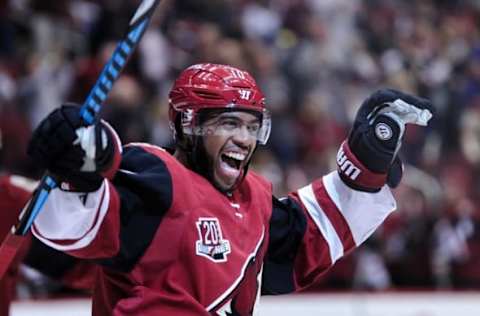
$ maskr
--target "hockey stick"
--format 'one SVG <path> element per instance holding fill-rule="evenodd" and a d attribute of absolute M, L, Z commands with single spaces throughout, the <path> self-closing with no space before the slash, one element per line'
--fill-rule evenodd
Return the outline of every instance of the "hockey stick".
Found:
<path fill-rule="evenodd" d="M 143 0 L 140 4 L 131 20 L 130 20 L 128 29 L 123 39 L 119 41 L 111 57 L 104 67 L 100 75 L 80 110 L 80 114 L 84 122 L 89 125 L 94 123 L 103 104 L 117 79 L 124 68 L 128 60 L 132 55 L 147 27 L 152 17 L 152 15 L 160 0 Z M 0 280 L 2 279 L 6 271 L 15 257 L 23 242 L 34 220 L 43 207 L 51 191 L 58 185 L 56 180 L 47 171 L 42 178 L 32 197 L 20 214 L 18 224 L 13 227 L 11 231 L 5 238 L 0 247 Z"/>

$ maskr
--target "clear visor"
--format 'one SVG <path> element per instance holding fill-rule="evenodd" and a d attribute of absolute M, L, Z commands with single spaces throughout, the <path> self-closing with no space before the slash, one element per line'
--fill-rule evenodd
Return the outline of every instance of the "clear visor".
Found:
<path fill-rule="evenodd" d="M 236 112 L 223 112 L 220 114 L 206 120 L 201 124 L 197 126 L 192 126 L 192 124 L 183 124 L 183 130 L 185 134 L 202 136 L 209 135 L 229 136 L 238 135 L 245 135 L 253 138 L 261 144 L 264 145 L 267 143 L 271 129 L 271 118 L 268 110 L 264 109 L 261 114 L 261 118 L 254 118 L 250 120 L 245 120 L 234 114 Z M 191 119 L 190 122 L 192 123 L 196 120 Z"/>

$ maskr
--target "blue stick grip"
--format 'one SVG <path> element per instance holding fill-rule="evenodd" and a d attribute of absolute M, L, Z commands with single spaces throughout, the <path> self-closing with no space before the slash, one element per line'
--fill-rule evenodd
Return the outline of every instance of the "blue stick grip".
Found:
<path fill-rule="evenodd" d="M 148 25 L 152 14 L 159 1 L 148 1 L 144 0 L 137 11 L 130 25 L 130 28 L 123 40 L 119 42 L 109 61 L 104 67 L 100 75 L 80 110 L 80 114 L 85 123 L 88 125 L 94 124 L 101 109 L 101 105 L 105 102 L 114 84 L 133 53 Z M 29 203 L 22 213 L 19 224 L 15 227 L 15 235 L 23 235 L 27 234 L 33 222 L 43 207 L 51 191 L 59 185 L 53 177 L 46 173 L 42 178 L 38 187 Z"/>
<path fill-rule="evenodd" d="M 149 18 L 145 18 L 145 19 L 132 28 L 128 33 L 126 39 L 119 42 L 111 58 L 102 71 L 94 86 L 88 96 L 80 111 L 80 114 L 85 123 L 89 125 L 93 124 L 101 108 L 101 104 L 105 101 L 115 82 L 129 59 L 133 53 L 135 48 L 140 40 L 149 22 Z"/>
<path fill-rule="evenodd" d="M 36 190 L 32 198 L 25 211 L 25 216 L 23 216 L 16 229 L 15 234 L 20 235 L 26 235 L 34 220 L 43 207 L 46 201 L 48 196 L 53 189 L 57 187 L 57 183 L 49 174 L 45 174 L 40 182 L 39 186 Z"/>

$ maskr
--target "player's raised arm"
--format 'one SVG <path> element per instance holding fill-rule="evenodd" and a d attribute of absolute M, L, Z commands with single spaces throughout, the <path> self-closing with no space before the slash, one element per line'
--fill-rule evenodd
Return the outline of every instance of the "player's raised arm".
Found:
<path fill-rule="evenodd" d="M 427 125 L 433 111 L 432 104 L 427 100 L 390 89 L 383 89 L 375 92 L 366 99 L 359 109 L 347 139 L 341 144 L 337 157 L 337 170 L 292 193 L 286 198 L 279 200 L 274 198 L 272 218 L 270 224 L 271 236 L 264 277 L 263 290 L 267 293 L 286 293 L 300 289 L 313 283 L 340 258 L 364 242 L 397 206 L 389 187 L 396 187 L 401 180 L 403 167 L 398 155 L 407 124 Z"/>
<path fill-rule="evenodd" d="M 52 111 L 40 124 L 34 131 L 28 147 L 28 153 L 33 160 L 50 172 L 59 184 L 59 188 L 53 190 L 44 207 L 45 211 L 40 213 L 33 228 L 33 233 L 41 240 L 51 246 L 60 250 L 73 250 L 87 246 L 96 238 L 101 224 L 105 221 L 118 221 L 117 211 L 112 211 L 110 215 L 106 216 L 108 208 L 119 208 L 112 201 L 119 200 L 115 198 L 116 192 L 106 180 L 113 178 L 118 169 L 120 163 L 122 150 L 120 141 L 114 129 L 103 120 L 98 120 L 92 125 L 86 125 L 81 118 L 79 105 L 68 104 Z M 113 242 L 106 252 L 115 252 L 117 247 Z M 63 239 L 69 239 L 70 243 L 55 242 Z M 119 225 L 110 225 L 111 228 Z"/>

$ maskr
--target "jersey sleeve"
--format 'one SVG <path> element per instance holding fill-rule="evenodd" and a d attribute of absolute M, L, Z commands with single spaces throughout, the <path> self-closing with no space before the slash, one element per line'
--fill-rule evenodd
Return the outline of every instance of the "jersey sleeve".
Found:
<path fill-rule="evenodd" d="M 43 210 L 37 217 L 32 228 L 32 232 L 40 241 L 57 250 L 64 251 L 79 258 L 95 259 L 101 264 L 124 271 L 130 270 L 151 242 L 165 212 L 169 209 L 172 199 L 172 186 L 171 175 L 161 156 L 163 149 L 157 147 L 144 145 L 125 146 L 120 167 L 112 182 L 106 179 L 98 190 L 87 194 L 83 193 L 68 192 L 57 189 L 52 190 Z"/>
<path fill-rule="evenodd" d="M 4 239 L 11 229 L 18 221 L 18 216 L 29 198 L 36 185 L 34 181 L 20 176 L 4 174 L 0 176 L 0 212 L 1 216 L 0 227 L 0 240 Z M 10 303 L 14 296 L 18 274 L 18 264 L 23 258 L 28 249 L 31 240 L 28 238 L 23 242 L 14 259 L 3 278 L 0 281 L 0 315 L 9 315 L 9 311 Z"/>
<path fill-rule="evenodd" d="M 287 293 L 300 290 L 312 284 L 339 259 L 363 243 L 396 207 L 396 203 L 389 188 L 385 185 L 378 193 L 371 193 L 353 190 L 343 183 L 337 172 L 332 172 L 282 199 L 273 198 L 273 210 L 270 225 L 270 241 L 264 269 L 262 288 L 263 294 L 276 294 Z"/>
<path fill-rule="evenodd" d="M 3 239 L 17 222 L 18 220 L 18 216 L 30 197 L 32 192 L 37 184 L 37 182 L 21 176 L 4 174 L 5 175 L 0 175 L 0 210 L 2 219 L 0 222 L 0 238 Z"/>

